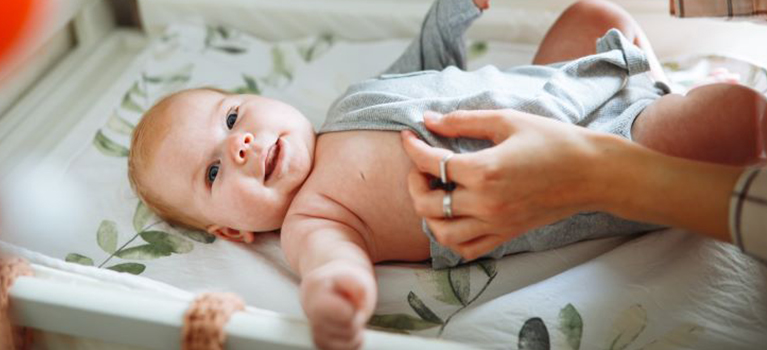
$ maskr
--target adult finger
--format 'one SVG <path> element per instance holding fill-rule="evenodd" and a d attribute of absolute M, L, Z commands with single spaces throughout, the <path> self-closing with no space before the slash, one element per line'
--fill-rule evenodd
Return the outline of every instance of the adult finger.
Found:
<path fill-rule="evenodd" d="M 428 175 L 421 174 L 417 169 L 412 169 L 408 175 L 408 188 L 416 214 L 424 218 L 444 218 L 443 202 L 447 192 L 442 189 L 433 189 L 428 186 L 431 180 Z M 458 185 L 451 193 L 451 210 L 454 217 L 459 217 L 473 214 L 474 212 L 468 204 L 475 203 L 471 192 L 467 190 L 462 186 Z"/>
<path fill-rule="evenodd" d="M 496 144 L 501 142 L 508 137 L 512 130 L 512 125 L 507 119 L 506 114 L 512 112 L 496 110 L 457 110 L 441 116 L 435 112 L 428 112 L 424 114 L 424 119 L 427 129 L 442 136 L 451 138 L 464 137 L 489 140 Z"/>
<path fill-rule="evenodd" d="M 435 238 L 440 244 L 451 247 L 456 246 L 464 242 L 468 242 L 479 237 L 486 235 L 490 230 L 486 223 L 476 218 L 470 217 L 461 217 L 463 218 L 445 219 L 433 219 L 427 218 L 425 220 Z"/>
<path fill-rule="evenodd" d="M 440 162 L 445 156 L 454 152 L 445 149 L 433 147 L 427 144 L 416 136 L 412 131 L 406 130 L 401 133 L 402 144 L 405 151 L 419 171 L 437 177 L 441 176 L 439 166 Z M 473 161 L 474 154 L 456 154 L 447 162 L 446 171 L 448 180 L 459 183 L 467 178 L 471 178 L 471 172 L 474 170 Z"/>
<path fill-rule="evenodd" d="M 488 253 L 500 245 L 504 242 L 504 238 L 498 235 L 488 234 L 483 236 L 475 238 L 476 239 L 450 247 L 460 254 L 465 260 L 473 260 L 482 256 Z"/>

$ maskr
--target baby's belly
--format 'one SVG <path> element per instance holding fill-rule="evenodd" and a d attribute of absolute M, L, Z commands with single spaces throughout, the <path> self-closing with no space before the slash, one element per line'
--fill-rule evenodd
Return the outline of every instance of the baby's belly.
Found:
<path fill-rule="evenodd" d="M 318 138 L 315 165 L 313 176 L 327 177 L 325 183 L 330 184 L 324 191 L 355 214 L 367 228 L 367 240 L 372 243 L 376 262 L 385 261 L 421 261 L 429 258 L 429 241 L 421 229 L 421 219 L 416 215 L 408 190 L 407 175 L 411 167 L 411 162 L 402 148 L 399 133 L 382 131 L 350 131 L 324 134 Z"/>

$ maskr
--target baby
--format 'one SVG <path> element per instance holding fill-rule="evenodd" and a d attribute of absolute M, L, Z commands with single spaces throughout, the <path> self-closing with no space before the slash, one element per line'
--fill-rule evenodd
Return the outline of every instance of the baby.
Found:
<path fill-rule="evenodd" d="M 129 177 L 139 197 L 160 216 L 170 222 L 203 229 L 227 240 L 250 243 L 258 232 L 281 230 L 281 244 L 290 266 L 301 276 L 301 303 L 311 323 L 315 343 L 322 348 L 354 348 L 361 345 L 362 328 L 375 309 L 377 288 L 372 264 L 385 261 L 431 261 L 436 268 L 461 264 L 461 257 L 440 245 L 415 213 L 408 191 L 407 175 L 412 165 L 402 146 L 399 130 L 412 130 L 429 143 L 460 152 L 468 152 L 491 146 L 490 142 L 466 139 L 445 139 L 429 133 L 423 126 L 423 114 L 428 111 L 444 113 L 462 109 L 517 109 L 629 138 L 633 137 L 643 143 L 695 158 L 685 150 L 706 147 L 710 132 L 680 129 L 684 117 L 711 123 L 717 111 L 709 101 L 725 98 L 757 98 L 753 91 L 734 85 L 709 85 L 684 97 L 669 94 L 664 84 L 649 77 L 663 78 L 641 31 L 626 13 L 607 3 L 588 1 L 571 6 L 552 28 L 540 48 L 534 65 L 502 70 L 489 66 L 473 72 L 461 70 L 466 63 L 462 34 L 487 5 L 487 0 L 439 0 L 429 9 L 420 35 L 384 75 L 354 85 L 334 103 L 317 137 L 308 121 L 298 110 L 282 102 L 255 95 L 237 95 L 213 89 L 186 90 L 162 99 L 142 118 L 134 133 L 129 161 Z M 503 245 L 487 256 L 497 257 L 514 252 L 548 249 L 588 238 L 647 231 L 658 226 L 627 221 L 602 213 L 585 213 L 530 232 Z M 716 141 L 730 154 L 738 153 L 748 135 Z M 653 138 L 653 127 L 665 121 L 673 135 Z M 593 49 L 593 42 L 609 28 L 619 28 L 607 32 Z M 568 45 L 580 42 L 592 42 L 590 47 Z M 579 31 L 566 29 L 575 22 Z"/>

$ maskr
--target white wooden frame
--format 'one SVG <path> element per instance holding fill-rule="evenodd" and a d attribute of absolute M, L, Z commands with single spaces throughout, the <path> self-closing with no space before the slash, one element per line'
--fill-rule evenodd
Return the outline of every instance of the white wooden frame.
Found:
<path fill-rule="evenodd" d="M 99 341 L 103 344 L 119 344 L 159 350 L 178 348 L 181 334 L 183 315 L 190 301 L 142 292 L 93 288 L 37 278 L 21 277 L 15 282 L 10 294 L 12 304 L 11 315 L 16 324 L 41 330 Z M 313 349 L 309 325 L 305 320 L 293 318 L 262 310 L 251 309 L 233 314 L 225 328 L 227 334 L 226 349 Z M 372 349 L 410 348 L 417 349 L 469 349 L 467 345 L 412 336 L 406 336 L 375 331 L 365 330 L 365 348 Z"/>

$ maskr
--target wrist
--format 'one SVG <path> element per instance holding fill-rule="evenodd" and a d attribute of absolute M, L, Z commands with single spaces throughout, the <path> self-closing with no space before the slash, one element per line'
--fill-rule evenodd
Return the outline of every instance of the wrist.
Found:
<path fill-rule="evenodd" d="M 729 206 L 731 194 L 737 180 L 743 168 L 696 161 L 669 156 L 649 149 L 624 139 L 616 140 L 611 149 L 612 153 L 606 159 L 609 164 L 603 173 L 606 189 L 602 197 L 600 210 L 631 220 L 647 222 L 690 230 L 719 240 L 730 241 L 729 230 Z"/>
<path fill-rule="evenodd" d="M 611 134 L 594 132 L 588 135 L 588 140 L 594 147 L 594 151 L 590 153 L 590 157 L 584 166 L 589 169 L 588 180 L 593 185 L 584 187 L 591 193 L 586 196 L 588 210 L 608 212 L 618 215 L 629 210 L 634 204 L 630 202 L 632 187 L 626 185 L 630 184 L 628 177 L 632 176 L 633 172 L 630 167 L 638 165 L 638 155 L 631 142 L 623 138 Z"/>

